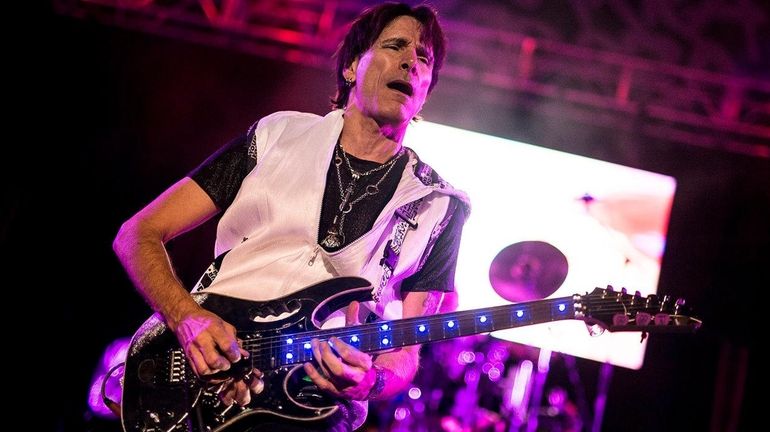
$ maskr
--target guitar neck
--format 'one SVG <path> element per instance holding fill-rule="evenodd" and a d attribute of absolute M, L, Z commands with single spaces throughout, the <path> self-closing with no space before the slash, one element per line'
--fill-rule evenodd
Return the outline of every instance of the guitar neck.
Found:
<path fill-rule="evenodd" d="M 323 341 L 336 337 L 364 352 L 373 352 L 400 347 L 444 340 L 465 336 L 554 321 L 579 318 L 580 313 L 575 310 L 575 297 L 563 297 L 554 299 L 543 300 L 479 309 L 388 321 L 383 321 L 346 327 L 313 331 L 267 338 L 254 346 L 253 358 L 256 366 L 274 368 L 307 362 L 312 360 L 311 338 Z"/>

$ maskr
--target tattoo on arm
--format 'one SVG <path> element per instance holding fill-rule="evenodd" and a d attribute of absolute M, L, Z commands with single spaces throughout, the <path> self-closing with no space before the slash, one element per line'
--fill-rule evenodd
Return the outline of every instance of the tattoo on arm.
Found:
<path fill-rule="evenodd" d="M 440 292 L 429 291 L 423 302 L 423 314 L 435 314 L 438 310 L 438 308 L 442 295 Z"/>

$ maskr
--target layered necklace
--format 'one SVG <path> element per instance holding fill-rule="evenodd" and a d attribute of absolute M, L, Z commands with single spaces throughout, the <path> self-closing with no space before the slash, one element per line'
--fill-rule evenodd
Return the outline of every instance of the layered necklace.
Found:
<path fill-rule="evenodd" d="M 362 172 L 357 171 L 353 168 L 347 155 L 338 143 L 335 149 L 334 163 L 336 171 L 340 196 L 339 212 L 335 215 L 331 225 L 320 245 L 328 249 L 339 249 L 345 242 L 344 230 L 344 224 L 347 214 L 351 212 L 354 206 L 365 198 L 379 193 L 379 187 L 391 171 L 398 160 L 405 152 L 403 146 L 395 156 L 388 161 L 372 169 Z M 381 177 L 373 184 L 367 185 L 358 197 L 352 198 L 359 181 L 365 181 L 369 175 L 385 170 Z M 340 167 L 344 163 L 351 176 L 351 181 L 344 187 Z"/>

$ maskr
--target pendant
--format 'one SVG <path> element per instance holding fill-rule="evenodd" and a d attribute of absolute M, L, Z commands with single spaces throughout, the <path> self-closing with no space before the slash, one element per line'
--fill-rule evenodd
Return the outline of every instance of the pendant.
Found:
<path fill-rule="evenodd" d="M 341 233 L 338 232 L 337 228 L 333 226 L 327 232 L 327 236 L 322 240 L 320 244 L 325 247 L 330 249 L 334 249 L 339 248 L 342 244 L 344 237 Z"/>
<path fill-rule="evenodd" d="M 344 208 L 350 199 L 351 196 L 353 192 L 354 186 L 354 182 L 351 182 L 347 187 L 344 193 L 341 198 L 341 202 L 339 208 L 341 212 L 343 208 Z"/>

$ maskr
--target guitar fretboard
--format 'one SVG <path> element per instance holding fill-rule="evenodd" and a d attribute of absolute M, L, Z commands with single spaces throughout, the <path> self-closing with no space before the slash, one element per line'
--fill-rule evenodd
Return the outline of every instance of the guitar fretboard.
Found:
<path fill-rule="evenodd" d="M 251 352 L 254 366 L 263 370 L 272 369 L 312 361 L 313 355 L 310 340 L 329 341 L 332 337 L 336 337 L 364 352 L 375 352 L 400 347 L 444 340 L 465 336 L 542 323 L 576 318 L 575 297 L 563 297 L 554 299 L 543 300 L 486 308 L 390 321 L 383 321 L 346 327 L 268 337 L 260 340 L 250 341 L 247 347 Z"/>

